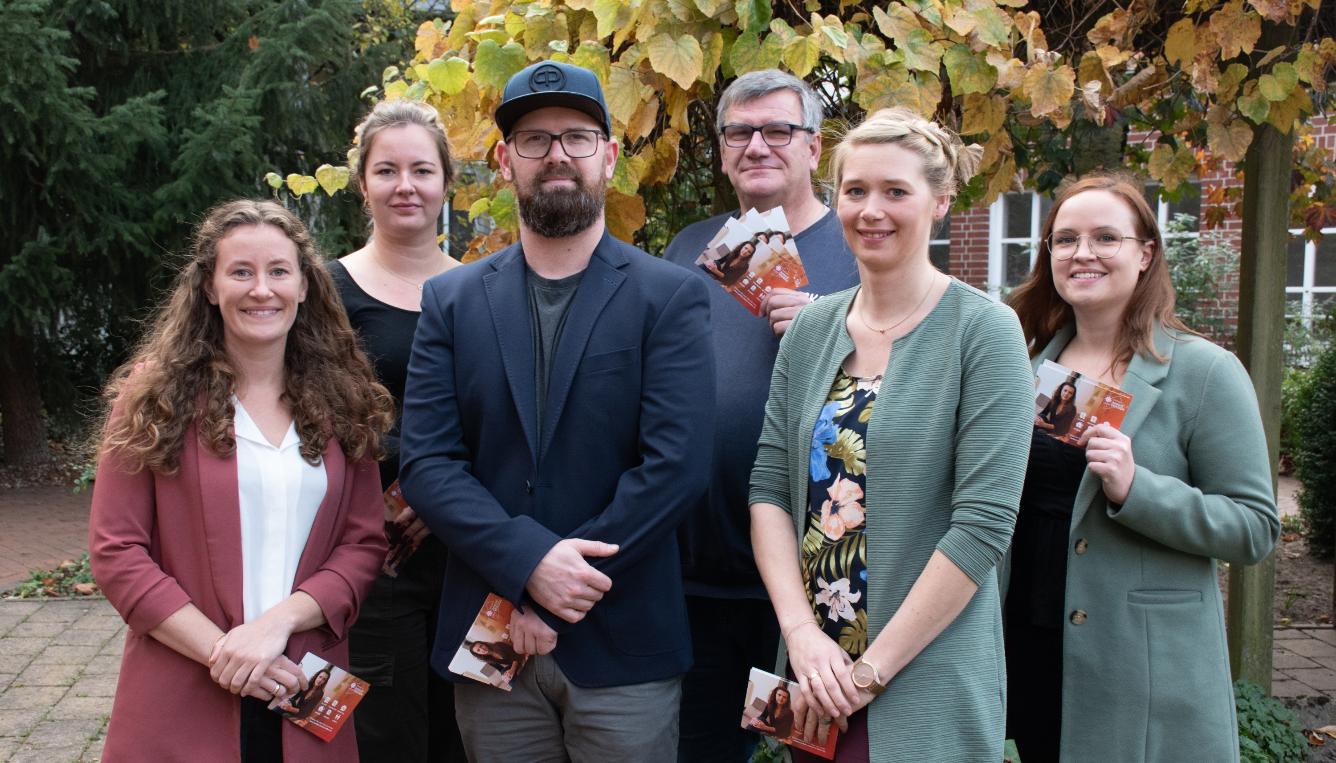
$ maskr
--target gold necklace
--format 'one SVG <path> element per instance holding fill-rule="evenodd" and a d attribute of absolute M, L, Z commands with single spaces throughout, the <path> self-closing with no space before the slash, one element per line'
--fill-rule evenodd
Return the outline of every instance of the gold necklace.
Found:
<path fill-rule="evenodd" d="M 916 313 L 922 306 L 933 289 L 935 279 L 930 279 L 930 283 L 920 300 L 910 312 L 890 326 L 880 329 L 873 326 L 868 322 L 863 314 L 865 303 L 861 304 L 858 313 L 858 317 L 865 327 L 874 332 L 882 336 L 901 325 Z"/>
<path fill-rule="evenodd" d="M 371 253 L 372 258 L 380 269 L 385 273 L 397 279 L 415 287 L 418 292 L 422 292 L 425 280 L 429 280 L 431 276 L 421 281 L 415 281 L 399 274 L 391 269 L 383 263 L 379 255 L 379 251 L 373 245 Z"/>

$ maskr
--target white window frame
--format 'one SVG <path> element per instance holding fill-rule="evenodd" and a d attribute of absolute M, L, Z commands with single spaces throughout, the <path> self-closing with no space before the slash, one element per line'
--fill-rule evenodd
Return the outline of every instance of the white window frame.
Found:
<path fill-rule="evenodd" d="M 1314 296 L 1322 294 L 1336 294 L 1336 284 L 1321 286 L 1315 286 L 1317 243 L 1303 238 L 1305 248 L 1304 257 L 1304 269 L 1301 285 L 1292 287 L 1287 285 L 1285 290 L 1286 294 L 1300 294 L 1301 320 L 1305 327 L 1311 327 L 1313 318 Z M 1336 227 L 1328 227 L 1320 230 L 1323 237 L 1336 237 Z M 1292 236 L 1302 236 L 1304 230 L 1295 228 L 1289 231 Z"/>
<path fill-rule="evenodd" d="M 1032 270 L 1038 247 L 1039 233 L 1043 222 L 1040 216 L 1041 199 L 1038 193 L 1030 190 L 1030 237 L 1006 237 L 1002 235 L 1005 231 L 1005 216 L 1004 201 L 1007 194 L 1002 194 L 989 206 L 989 239 L 987 292 L 996 299 L 1001 298 L 1001 290 L 1004 284 L 1006 263 L 1004 253 L 1008 244 L 1024 244 L 1030 247 L 1030 266 Z"/>

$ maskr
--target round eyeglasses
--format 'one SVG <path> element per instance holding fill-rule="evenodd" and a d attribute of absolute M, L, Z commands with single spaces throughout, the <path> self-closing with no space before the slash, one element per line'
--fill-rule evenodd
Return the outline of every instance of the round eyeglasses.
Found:
<path fill-rule="evenodd" d="M 781 147 L 789 145 L 795 131 L 814 133 L 813 129 L 790 123 L 774 122 L 758 126 L 731 123 L 723 126 L 720 131 L 725 145 L 737 148 L 747 147 L 751 142 L 754 133 L 760 132 L 763 140 L 768 147 Z"/>
<path fill-rule="evenodd" d="M 518 130 L 513 132 L 507 141 L 520 157 L 528 159 L 541 159 L 546 157 L 550 151 L 554 140 L 559 140 L 565 154 L 572 159 L 587 158 L 594 154 L 603 135 L 601 131 L 592 129 L 570 129 L 557 134 L 538 130 Z"/>
<path fill-rule="evenodd" d="M 1051 234 L 1047 241 L 1049 251 L 1053 258 L 1060 261 L 1070 260 L 1077 254 L 1082 238 L 1086 241 L 1089 251 L 1098 259 L 1108 259 L 1118 254 L 1125 240 L 1132 240 L 1142 244 L 1151 240 L 1121 235 L 1115 231 L 1097 231 L 1091 234 L 1079 234 L 1068 232 L 1062 232 Z"/>

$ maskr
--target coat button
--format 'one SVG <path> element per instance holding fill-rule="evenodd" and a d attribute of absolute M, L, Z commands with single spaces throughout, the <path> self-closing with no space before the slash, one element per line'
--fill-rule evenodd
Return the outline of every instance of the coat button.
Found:
<path fill-rule="evenodd" d="M 1083 610 L 1078 609 L 1071 612 L 1070 619 L 1071 623 L 1075 625 L 1081 625 L 1087 620 L 1087 613 Z"/>
<path fill-rule="evenodd" d="M 1085 554 L 1088 548 L 1088 542 L 1085 538 L 1081 538 L 1076 541 L 1074 549 L 1077 555 L 1081 555 Z"/>

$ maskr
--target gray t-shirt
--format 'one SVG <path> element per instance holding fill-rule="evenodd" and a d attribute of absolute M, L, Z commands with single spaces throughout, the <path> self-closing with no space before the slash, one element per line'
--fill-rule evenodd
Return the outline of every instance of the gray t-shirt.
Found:
<path fill-rule="evenodd" d="M 527 285 L 533 341 L 537 409 L 536 413 L 541 426 L 551 366 L 568 312 L 584 271 L 559 279 L 546 279 L 527 268 Z"/>

